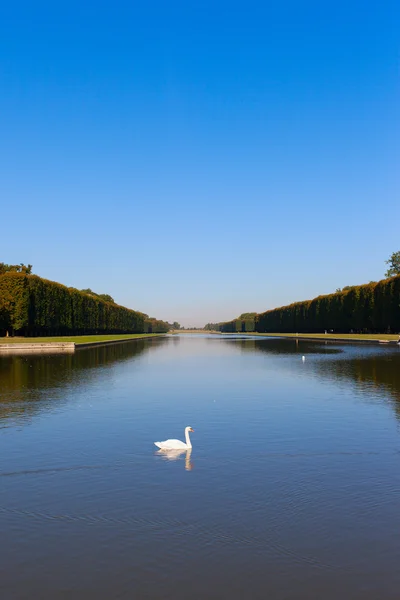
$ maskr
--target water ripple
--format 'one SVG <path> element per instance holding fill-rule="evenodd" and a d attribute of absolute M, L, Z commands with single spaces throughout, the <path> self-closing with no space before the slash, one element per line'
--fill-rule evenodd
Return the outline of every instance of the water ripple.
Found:
<path fill-rule="evenodd" d="M 142 527 L 165 536 L 166 532 L 180 536 L 195 535 L 197 539 L 202 539 L 204 545 L 220 543 L 226 546 L 238 545 L 270 552 L 289 558 L 300 564 L 306 564 L 321 569 L 337 570 L 345 567 L 324 562 L 314 557 L 298 553 L 284 545 L 279 541 L 273 531 L 266 532 L 264 537 L 235 534 L 222 528 L 216 522 L 210 527 L 206 527 L 200 522 L 185 523 L 177 519 L 163 517 L 159 519 L 136 516 L 115 517 L 104 514 L 56 514 L 40 511 L 36 511 L 0 506 L 0 513 L 7 514 L 41 520 L 71 523 L 116 525 Z"/>

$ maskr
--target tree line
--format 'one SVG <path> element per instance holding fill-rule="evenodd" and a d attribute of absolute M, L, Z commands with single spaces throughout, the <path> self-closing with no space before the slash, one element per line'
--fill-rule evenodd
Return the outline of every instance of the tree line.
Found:
<path fill-rule="evenodd" d="M 375 283 L 350 287 L 343 291 L 278 308 L 257 315 L 255 322 L 255 331 L 262 333 L 272 332 L 291 333 L 319 333 L 326 330 L 341 333 L 355 332 L 360 333 L 385 333 L 398 332 L 400 328 L 400 275 Z"/>
<path fill-rule="evenodd" d="M 335 293 L 321 296 L 310 300 L 295 303 L 266 311 L 260 314 L 252 313 L 244 313 L 237 318 L 227 322 L 209 323 L 203 329 L 229 333 L 252 331 L 262 333 L 320 333 L 324 331 L 334 331 L 338 333 L 388 333 L 400 331 L 400 251 L 393 253 L 386 263 L 390 266 L 385 274 L 387 278 L 378 282 L 372 281 L 368 284 L 357 286 L 346 286 L 342 289 L 338 288 Z"/>
<path fill-rule="evenodd" d="M 255 326 L 257 313 L 253 312 L 254 313 L 244 313 L 238 317 L 232 320 L 227 322 L 213 323 L 209 323 L 205 325 L 204 330 L 209 331 L 219 331 L 227 333 L 237 332 L 252 332 L 256 331 Z"/>
<path fill-rule="evenodd" d="M 95 334 L 152 333 L 166 333 L 170 328 L 169 324 L 139 312 L 118 305 L 113 300 L 109 301 L 96 294 L 78 290 L 31 274 L 31 265 L 29 265 L 29 272 L 20 265 L 15 268 L 1 268 L 4 263 L 0 263 L 0 335 L 37 336 L 52 336 Z"/>
<path fill-rule="evenodd" d="M 314 299 L 295 303 L 266 311 L 260 314 L 246 313 L 231 321 L 207 324 L 203 329 L 231 333 L 239 332 L 280 333 L 320 333 L 324 331 L 334 331 L 338 333 L 391 333 L 400 331 L 400 274 L 389 279 L 358 286 L 349 286 L 332 294 L 319 296 Z"/>

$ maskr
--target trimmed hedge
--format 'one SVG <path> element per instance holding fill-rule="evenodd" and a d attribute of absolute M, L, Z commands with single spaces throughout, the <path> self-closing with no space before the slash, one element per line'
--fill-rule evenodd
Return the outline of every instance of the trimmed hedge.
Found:
<path fill-rule="evenodd" d="M 400 275 L 375 283 L 351 287 L 343 291 L 309 300 L 270 310 L 256 316 L 255 328 L 258 333 L 320 333 L 326 330 L 332 330 L 338 333 L 347 333 L 351 331 L 362 333 L 377 333 L 396 332 L 400 331 Z"/>
<path fill-rule="evenodd" d="M 206 330 L 212 330 L 219 331 L 227 333 L 250 332 L 255 332 L 255 314 L 254 316 L 242 318 L 241 317 L 234 319 L 231 321 L 212 324 L 207 324 L 205 327 Z"/>
<path fill-rule="evenodd" d="M 144 322 L 144 333 L 166 333 L 170 330 L 170 326 L 168 323 L 161 320 L 154 319 L 150 318 L 146 318 Z"/>
<path fill-rule="evenodd" d="M 7 331 L 14 335 L 30 336 L 63 335 L 76 335 L 106 333 L 144 333 L 145 314 L 129 309 L 88 294 L 39 277 L 35 275 L 27 275 L 23 273 L 9 272 L 0 276 L 0 334 L 5 335 Z"/>

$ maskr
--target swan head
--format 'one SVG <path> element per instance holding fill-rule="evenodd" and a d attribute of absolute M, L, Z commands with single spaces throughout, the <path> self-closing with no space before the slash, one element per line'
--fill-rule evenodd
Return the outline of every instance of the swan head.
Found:
<path fill-rule="evenodd" d="M 185 428 L 185 432 L 194 432 L 194 430 L 190 427 L 189 426 Z"/>

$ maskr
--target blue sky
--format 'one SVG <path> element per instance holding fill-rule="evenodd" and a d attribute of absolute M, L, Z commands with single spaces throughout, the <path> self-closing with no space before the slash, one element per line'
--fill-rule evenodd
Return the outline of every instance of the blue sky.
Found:
<path fill-rule="evenodd" d="M 0 261 L 33 263 L 35 273 L 70 286 L 108 293 L 119 303 L 163 319 L 200 326 L 207 322 L 231 319 L 242 312 L 262 310 L 331 292 L 338 287 L 382 279 L 390 253 L 400 250 L 399 145 L 400 3 L 392 1 L 352 1 L 220 2 L 42 2 L 3 3 L 0 24 L 0 180 L 1 216 Z"/>

